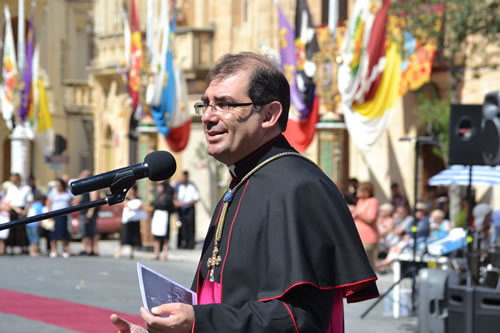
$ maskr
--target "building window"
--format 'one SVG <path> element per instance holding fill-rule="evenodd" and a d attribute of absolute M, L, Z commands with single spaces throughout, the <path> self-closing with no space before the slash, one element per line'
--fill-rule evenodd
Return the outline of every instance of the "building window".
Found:
<path fill-rule="evenodd" d="M 234 0 L 232 9 L 233 10 L 232 14 L 233 18 L 233 26 L 239 27 L 240 26 L 248 21 L 248 0 Z"/>

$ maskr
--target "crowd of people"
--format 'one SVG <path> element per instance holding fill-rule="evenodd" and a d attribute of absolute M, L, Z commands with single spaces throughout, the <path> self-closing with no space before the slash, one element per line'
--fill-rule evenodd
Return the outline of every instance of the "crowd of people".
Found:
<path fill-rule="evenodd" d="M 172 186 L 168 180 L 158 184 L 152 202 L 145 202 L 138 197 L 136 185 L 130 189 L 122 205 L 122 225 L 119 244 L 116 250 L 115 258 L 120 258 L 123 246 L 130 246 L 129 257 L 133 258 L 135 250 L 142 246 L 140 221 L 151 219 L 151 233 L 154 237 L 153 260 L 167 260 L 172 214 L 178 214 L 178 248 L 193 249 L 195 245 L 195 205 L 200 197 L 196 186 L 190 181 L 188 172 L 184 171 L 181 180 Z M 78 253 L 72 253 L 69 245 L 73 235 L 73 215 L 69 214 L 14 227 L 0 231 L 0 255 L 9 254 L 28 254 L 35 257 L 45 254 L 52 258 L 60 257 L 67 258 L 76 255 L 99 256 L 98 207 L 81 210 L 78 214 L 77 238 L 81 238 L 82 250 Z M 8 181 L 3 182 L 0 191 L 0 224 L 65 208 L 98 200 L 102 195 L 99 190 L 77 196 L 73 196 L 69 190 L 70 177 L 64 176 L 49 183 L 48 189 L 45 193 L 37 187 L 34 176 L 24 183 L 19 174 L 13 173 Z M 91 172 L 85 168 L 77 179 L 81 179 L 91 176 Z M 44 237 L 46 246 L 42 249 L 40 243 Z"/>
<path fill-rule="evenodd" d="M 419 253 L 425 253 L 427 246 L 432 243 L 448 236 L 452 228 L 462 228 L 466 226 L 467 200 L 463 200 L 463 207 L 457 215 L 450 218 L 448 193 L 446 188 L 433 188 L 428 191 L 434 193 L 434 197 L 416 203 L 414 215 L 406 197 L 402 193 L 398 183 L 391 183 L 391 200 L 382 204 L 375 198 L 374 185 L 369 182 L 359 182 L 354 178 L 350 178 L 344 197 L 349 206 L 359 234 L 371 265 L 378 273 L 385 273 L 394 260 L 404 251 L 412 251 L 414 246 L 418 249 Z M 470 226 L 478 235 L 477 239 L 485 240 L 482 246 L 495 247 L 497 230 L 500 230 L 500 215 L 494 213 L 489 205 L 485 203 L 478 203 L 472 210 L 472 222 Z"/>

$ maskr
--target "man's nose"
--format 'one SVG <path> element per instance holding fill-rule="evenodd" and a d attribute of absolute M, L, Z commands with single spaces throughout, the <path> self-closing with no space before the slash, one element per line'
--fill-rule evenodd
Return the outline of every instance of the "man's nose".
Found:
<path fill-rule="evenodd" d="M 216 117 L 217 113 L 214 108 L 212 104 L 210 104 L 202 115 L 201 118 L 202 122 L 208 122 L 213 121 Z"/>

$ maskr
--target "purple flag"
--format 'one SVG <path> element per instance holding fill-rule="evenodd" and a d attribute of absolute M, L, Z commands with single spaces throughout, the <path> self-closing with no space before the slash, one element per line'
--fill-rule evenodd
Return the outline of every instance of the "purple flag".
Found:
<path fill-rule="evenodd" d="M 19 109 L 19 117 L 22 122 L 26 119 L 28 113 L 30 101 L 30 96 L 32 77 L 32 61 L 34 49 L 34 36 L 33 17 L 32 13 L 30 20 L 28 28 L 27 44 L 24 70 L 23 79 L 23 90 L 21 96 L 21 103 Z"/>
<path fill-rule="evenodd" d="M 296 81 L 297 68 L 296 65 L 295 40 L 295 30 L 290 24 L 279 5 L 277 5 L 279 12 L 279 23 L 280 29 L 279 33 L 280 37 L 280 46 L 281 68 L 287 79 L 290 85 L 290 92 L 291 102 L 299 113 L 307 112 L 307 108 L 303 101 L 301 96 L 297 88 Z"/>

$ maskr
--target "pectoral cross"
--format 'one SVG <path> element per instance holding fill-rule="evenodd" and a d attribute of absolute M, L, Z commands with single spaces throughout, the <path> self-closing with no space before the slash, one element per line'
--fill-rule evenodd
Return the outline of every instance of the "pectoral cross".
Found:
<path fill-rule="evenodd" d="M 220 265 L 221 261 L 221 257 L 217 254 L 219 253 L 218 246 L 217 244 L 214 244 L 214 247 L 213 252 L 211 258 L 209 258 L 207 262 L 207 266 L 210 270 L 209 281 L 214 282 L 214 273 L 215 267 Z"/>

